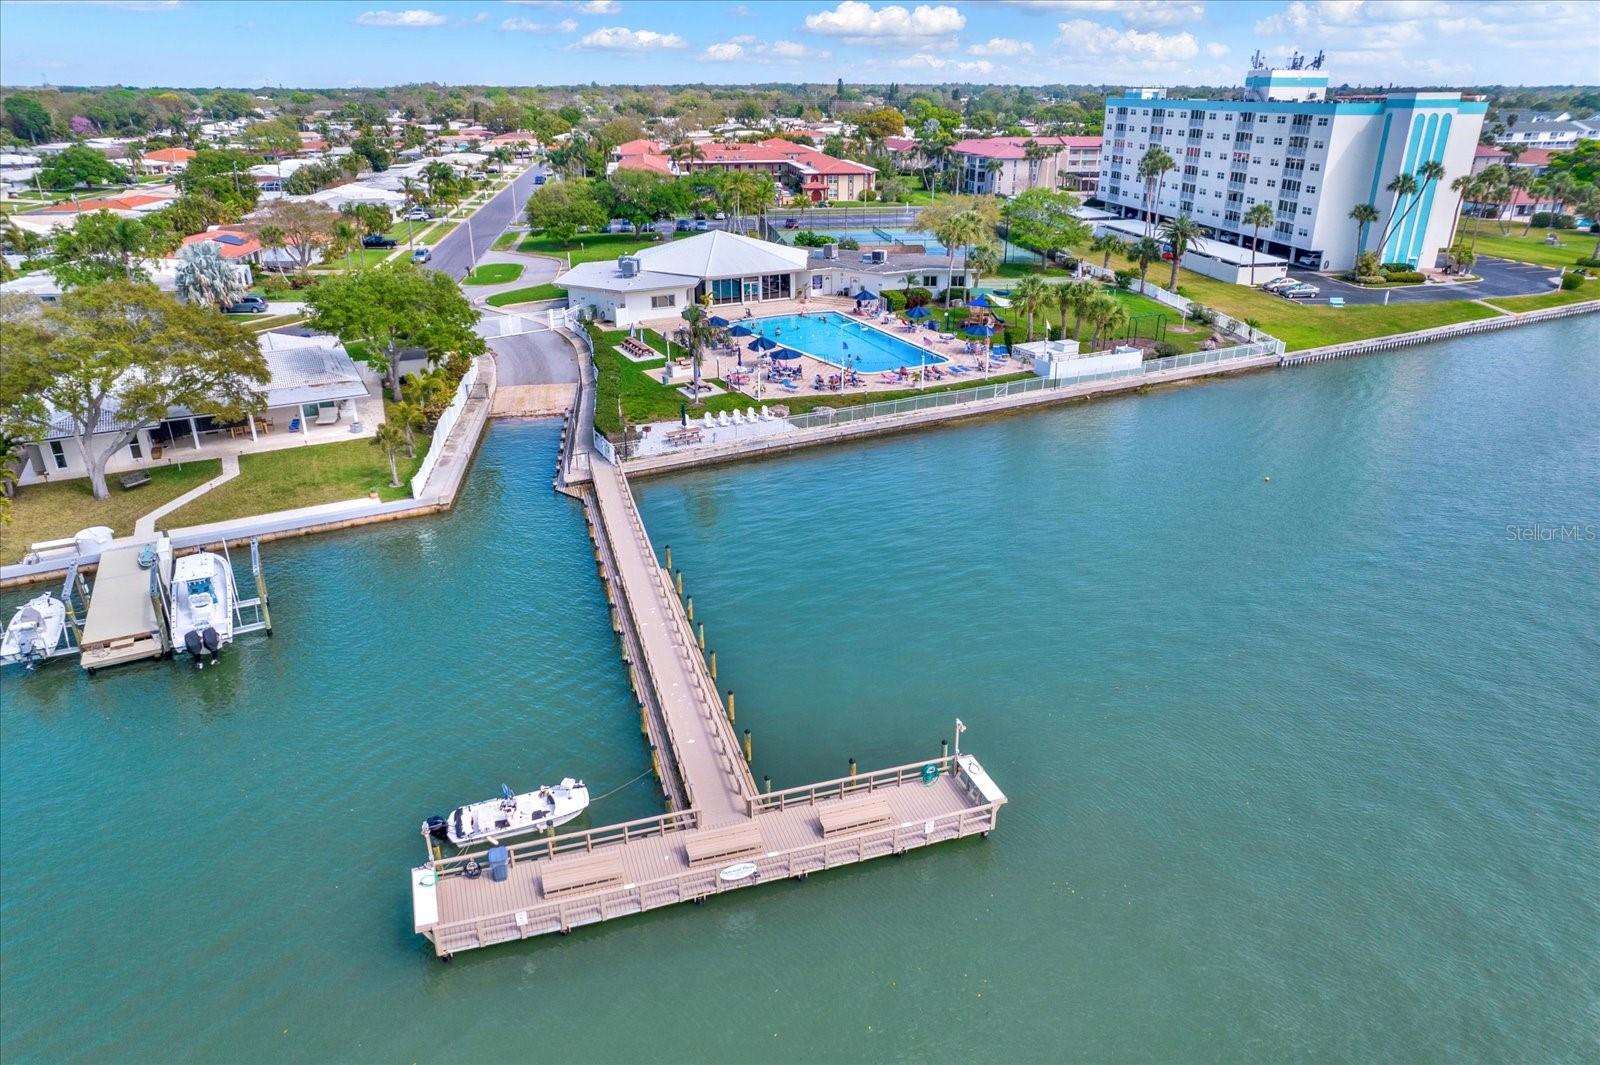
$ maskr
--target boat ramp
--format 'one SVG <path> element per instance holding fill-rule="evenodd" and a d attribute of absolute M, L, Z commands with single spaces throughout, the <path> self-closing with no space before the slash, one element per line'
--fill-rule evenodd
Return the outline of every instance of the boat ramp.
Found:
<path fill-rule="evenodd" d="M 714 654 L 706 656 L 702 629 L 695 631 L 692 599 L 683 596 L 682 575 L 656 559 L 621 468 L 594 453 L 587 483 L 570 489 L 584 501 L 600 572 L 637 702 L 641 725 L 670 811 L 660 816 L 443 856 L 429 840 L 427 860 L 410 871 L 414 927 L 446 961 L 455 953 L 577 927 L 782 879 L 804 879 L 811 873 L 993 830 L 1006 797 L 975 758 L 956 751 L 873 772 L 850 771 L 847 777 L 776 791 L 757 785 L 750 771 L 751 733 L 738 731 L 734 696 L 718 697 Z"/>

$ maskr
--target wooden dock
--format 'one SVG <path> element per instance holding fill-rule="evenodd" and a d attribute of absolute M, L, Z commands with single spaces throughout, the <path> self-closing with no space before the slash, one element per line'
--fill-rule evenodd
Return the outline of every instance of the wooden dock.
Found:
<path fill-rule="evenodd" d="M 656 817 L 510 844 L 506 877 L 493 879 L 484 848 L 445 858 L 434 854 L 410 872 L 415 927 L 441 956 L 580 926 L 784 878 L 804 878 L 811 873 L 992 830 L 1006 798 L 972 755 L 939 755 L 905 765 L 775 792 L 761 792 L 750 772 L 739 733 L 718 693 L 672 573 L 658 563 L 621 469 L 594 455 L 590 483 L 582 492 L 595 537 L 596 558 L 614 609 L 614 619 L 669 812 Z"/>
<path fill-rule="evenodd" d="M 156 540 L 105 549 L 99 558 L 81 638 L 80 665 L 91 673 L 100 668 L 166 655 L 170 651 L 164 597 L 172 566 L 171 551 L 158 554 L 153 568 L 141 567 L 139 558 L 146 549 L 155 550 Z"/>

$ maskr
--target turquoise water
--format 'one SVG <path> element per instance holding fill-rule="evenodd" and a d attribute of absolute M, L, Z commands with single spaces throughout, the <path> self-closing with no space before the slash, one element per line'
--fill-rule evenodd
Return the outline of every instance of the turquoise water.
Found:
<path fill-rule="evenodd" d="M 772 316 L 745 323 L 781 344 L 835 365 L 843 366 L 848 358 L 854 368 L 865 373 L 944 363 L 945 358 L 878 329 L 850 319 L 837 313 L 829 312 L 818 314 Z"/>
<path fill-rule="evenodd" d="M 656 543 L 670 542 L 755 745 L 755 771 L 785 786 L 935 752 L 957 713 L 972 726 L 963 738 L 1012 797 L 993 836 L 438 963 L 410 930 L 404 871 L 418 857 L 420 816 L 510 782 L 583 774 L 597 794 L 642 770 L 644 755 L 578 510 L 547 488 L 558 430 L 546 424 L 500 424 L 489 434 L 459 508 L 446 517 L 268 546 L 277 636 L 243 638 L 214 671 L 143 665 L 88 680 L 68 667 L 0 680 L 0 1056 L 8 1060 L 551 1061 L 1585 1061 L 1594 1059 L 1600 942 L 1600 544 L 1582 537 L 1600 481 L 1600 363 L 1590 323 L 1576 320 L 1404 352 L 1216 382 L 639 483 L 640 502 Z M 610 820 L 656 809 L 643 782 L 595 811 Z"/>

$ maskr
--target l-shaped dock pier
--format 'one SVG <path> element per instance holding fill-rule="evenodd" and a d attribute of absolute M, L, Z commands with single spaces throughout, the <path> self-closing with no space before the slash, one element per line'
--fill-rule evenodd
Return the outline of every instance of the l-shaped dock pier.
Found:
<path fill-rule="evenodd" d="M 804 878 L 811 873 L 993 830 L 1006 797 L 971 754 L 941 754 L 903 765 L 774 792 L 758 789 L 735 726 L 733 700 L 724 705 L 673 576 L 656 558 L 621 468 L 596 453 L 585 456 L 589 482 L 575 492 L 583 499 L 640 714 L 669 813 L 595 829 L 530 839 L 508 846 L 502 880 L 491 873 L 486 848 L 442 858 L 429 846 L 428 860 L 410 871 L 415 928 L 443 959 L 459 952 L 576 927 L 785 878 Z"/>

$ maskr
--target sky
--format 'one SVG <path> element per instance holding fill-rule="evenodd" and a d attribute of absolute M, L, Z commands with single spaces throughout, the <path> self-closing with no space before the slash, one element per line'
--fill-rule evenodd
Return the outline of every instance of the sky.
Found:
<path fill-rule="evenodd" d="M 1293 52 L 1325 52 L 1333 84 L 1595 84 L 1600 81 L 1600 4 L 1592 0 L 1002 0 L 883 3 L 858 0 L 384 0 L 0 0 L 0 82 L 7 84 L 347 87 L 426 82 L 514 85 L 786 81 L 1076 83 L 1120 85 L 1239 84 L 1256 48 L 1280 65 Z"/>

